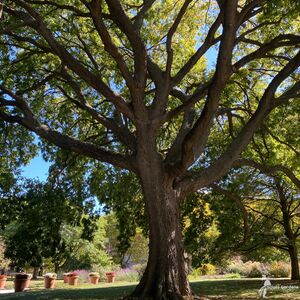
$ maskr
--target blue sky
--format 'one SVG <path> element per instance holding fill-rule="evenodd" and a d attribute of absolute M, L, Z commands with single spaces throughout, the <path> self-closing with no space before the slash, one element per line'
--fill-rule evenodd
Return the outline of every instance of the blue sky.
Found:
<path fill-rule="evenodd" d="M 22 168 L 22 175 L 27 178 L 34 179 L 38 179 L 44 181 L 46 180 L 49 166 L 50 166 L 50 163 L 47 163 L 42 157 L 40 153 L 39 155 L 32 159 L 28 165 Z"/>

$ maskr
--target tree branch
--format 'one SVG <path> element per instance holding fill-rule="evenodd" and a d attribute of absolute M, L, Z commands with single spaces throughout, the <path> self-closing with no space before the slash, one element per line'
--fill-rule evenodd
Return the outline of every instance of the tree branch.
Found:
<path fill-rule="evenodd" d="M 217 60 L 217 65 L 215 74 L 209 87 L 206 102 L 201 114 L 191 130 L 186 136 L 182 144 L 182 148 L 178 150 L 178 154 L 174 157 L 174 161 L 170 164 L 174 165 L 174 168 L 182 171 L 186 170 L 195 159 L 203 150 L 203 148 L 208 138 L 212 121 L 218 106 L 221 94 L 232 72 L 232 65 L 231 63 L 235 37 L 237 26 L 237 0 L 229 0 L 224 7 L 224 15 L 223 26 L 224 28 L 221 40 L 220 48 Z"/>
<path fill-rule="evenodd" d="M 300 179 L 298 179 L 296 175 L 293 173 L 291 169 L 285 166 L 279 165 L 275 165 L 271 166 L 256 162 L 254 160 L 248 159 L 244 159 L 240 158 L 242 159 L 238 159 L 233 163 L 232 167 L 241 167 L 246 166 L 254 168 L 261 171 L 263 173 L 267 175 L 274 175 L 279 172 L 281 172 L 285 174 L 295 185 L 297 187 L 300 189 Z"/>
<path fill-rule="evenodd" d="M 99 76 L 92 73 L 86 68 L 65 49 L 54 37 L 51 31 L 49 30 L 39 14 L 31 7 L 26 4 L 23 1 L 17 0 L 15 2 L 25 9 L 36 22 L 32 23 L 30 26 L 42 35 L 52 50 L 63 62 L 67 66 L 73 71 L 82 79 L 86 82 L 97 91 L 106 97 L 115 105 L 117 109 L 131 119 L 134 120 L 132 112 L 129 106 L 121 96 L 114 93 L 103 81 Z M 28 15 L 22 12 L 14 11 L 10 12 L 21 19 L 28 18 Z"/>
<path fill-rule="evenodd" d="M 61 148 L 105 162 L 109 163 L 117 167 L 124 168 L 134 172 L 138 172 L 132 156 L 113 153 L 89 143 L 81 141 L 63 134 L 50 128 L 46 125 L 40 124 L 24 99 L 20 96 L 14 93 L 0 84 L 0 89 L 11 97 L 16 100 L 18 106 L 24 113 L 24 117 L 14 116 L 10 116 L 0 110 L 0 118 L 9 123 L 17 123 L 25 127 L 47 141 Z"/>
<path fill-rule="evenodd" d="M 300 66 L 300 52 L 285 65 L 285 66 L 274 78 L 270 83 L 265 91 L 255 112 L 237 136 L 231 143 L 225 152 L 209 167 L 205 169 L 199 174 L 190 175 L 184 178 L 179 185 L 184 191 L 196 190 L 207 185 L 208 185 L 222 177 L 230 168 L 238 158 L 240 154 L 249 142 L 253 135 L 260 125 L 265 117 L 270 113 L 273 108 L 272 101 L 274 100 L 275 92 L 281 83 Z"/>

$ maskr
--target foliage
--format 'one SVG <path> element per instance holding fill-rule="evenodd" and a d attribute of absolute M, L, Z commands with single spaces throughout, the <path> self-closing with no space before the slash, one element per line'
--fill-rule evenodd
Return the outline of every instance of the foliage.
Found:
<path fill-rule="evenodd" d="M 99 242 L 103 242 L 101 240 L 89 241 L 85 239 L 81 238 L 83 229 L 82 227 L 73 227 L 69 225 L 65 224 L 62 227 L 61 235 L 67 250 L 65 259 L 62 265 L 65 270 L 84 269 L 94 269 L 100 266 L 107 266 L 111 265 L 111 258 L 106 252 L 105 248 L 99 247 Z"/>
<path fill-rule="evenodd" d="M 224 278 L 241 278 L 241 275 L 238 273 L 228 273 L 224 275 Z"/>
<path fill-rule="evenodd" d="M 250 203 L 245 211 L 242 206 L 233 205 L 228 195 L 223 197 L 214 192 L 208 195 L 208 205 L 197 199 L 189 200 L 189 195 L 203 189 L 207 191 L 220 179 L 222 186 L 236 193 L 242 187 L 244 192 L 250 192 L 255 184 L 246 184 L 249 173 L 236 176 L 235 170 L 226 176 L 232 168 L 248 165 L 241 157 L 272 166 L 277 158 L 282 158 L 288 170 L 298 165 L 295 154 L 299 151 L 284 138 L 286 132 L 294 130 L 299 110 L 299 64 L 299 7 L 290 0 L 262 1 L 176 1 L 137 1 L 101 0 L 85 1 L 73 0 L 37 1 L 11 0 L 4 4 L 0 36 L 0 117 L 4 126 L 22 127 L 12 138 L 13 146 L 7 148 L 20 154 L 11 156 L 16 163 L 25 161 L 34 151 L 32 144 L 33 136 L 28 134 L 28 145 L 21 135 L 24 129 L 37 134 L 44 142 L 40 147 L 45 157 L 63 167 L 73 160 L 67 170 L 77 191 L 83 178 L 82 192 L 90 183 L 92 194 L 114 211 L 122 228 L 119 247 L 124 255 L 137 228 L 141 228 L 145 234 L 150 231 L 150 246 L 157 247 L 149 252 L 158 254 L 151 260 L 159 265 L 145 269 L 150 273 L 137 291 L 149 297 L 161 293 L 161 298 L 167 298 L 166 294 L 178 295 L 178 286 L 183 296 L 190 296 L 184 269 L 183 249 L 179 239 L 181 235 L 179 205 L 187 198 L 187 213 L 181 213 L 186 219 L 185 243 L 193 257 L 193 265 L 201 265 L 216 244 L 215 258 L 221 257 L 220 253 L 259 247 L 282 237 L 282 229 L 267 218 L 257 217 L 256 203 Z M 98 186 L 106 187 L 110 183 L 116 183 L 116 191 L 112 193 L 112 187 L 106 189 L 104 196 Z M 205 64 L 212 50 L 215 54 L 215 64 Z M 294 175 L 284 171 L 284 180 L 295 182 Z M 264 202 L 259 208 L 268 209 L 267 214 L 276 213 Z M 154 279 L 159 268 L 163 270 L 164 275 Z M 275 134 L 283 121 L 287 120 L 282 129 Z M 263 235 L 273 229 L 271 237 Z M 209 231 L 208 224 L 214 224 L 213 230 Z M 13 178 L 10 171 L 4 178 Z M 81 222 L 91 225 L 88 218 Z M 171 281 L 170 272 L 177 277 Z M 277 151 L 279 143 L 284 151 Z M 298 140 L 291 135 L 293 144 Z M 154 226 L 164 223 L 171 226 Z M 194 242 L 191 236 L 198 236 Z"/>
<path fill-rule="evenodd" d="M 286 278 L 290 276 L 290 270 L 291 272 L 290 264 L 286 263 L 287 262 L 277 261 L 279 262 L 274 262 L 270 265 L 269 272 L 270 275 L 275 278 Z"/>
<path fill-rule="evenodd" d="M 139 274 L 136 270 L 127 268 L 125 269 L 121 269 L 116 272 L 116 281 L 134 282 L 138 282 L 140 278 Z"/>
<path fill-rule="evenodd" d="M 199 267 L 200 265 L 209 261 L 209 255 L 210 251 L 213 251 L 213 242 L 218 234 L 217 230 L 213 223 L 213 219 L 212 212 L 208 203 L 198 194 L 192 194 L 184 203 L 181 209 L 182 211 L 184 226 L 184 243 L 186 251 L 192 256 L 192 265 L 195 267 Z"/>
<path fill-rule="evenodd" d="M 143 275 L 146 268 L 146 264 L 136 264 L 132 266 L 132 269 L 136 271 L 137 271 L 138 274 L 140 279 L 142 278 L 142 274 Z"/>
<path fill-rule="evenodd" d="M 189 275 L 194 278 L 197 279 L 200 277 L 198 276 L 209 275 L 216 275 L 217 273 L 216 266 L 213 265 L 208 263 L 209 264 L 204 264 L 200 267 L 197 268 L 192 271 Z"/>
<path fill-rule="evenodd" d="M 5 249 L 5 244 L 1 236 L 0 239 L 0 263 L 1 269 L 5 269 L 9 266 L 10 262 L 11 261 L 4 257 Z"/>
<path fill-rule="evenodd" d="M 0 209 L 5 209 L 11 205 L 19 207 L 14 213 L 10 215 L 10 223 L 6 225 L 4 233 L 5 238 L 6 250 L 5 255 L 11 259 L 13 264 L 23 268 L 27 264 L 35 267 L 41 267 L 44 258 L 51 258 L 54 263 L 58 263 L 65 254 L 66 246 L 61 236 L 61 227 L 65 222 L 74 226 L 82 221 L 83 206 L 79 206 L 79 199 L 63 187 L 54 187 L 49 184 L 44 184 L 36 182 L 29 182 L 24 184 L 24 190 L 17 195 L 6 200 L 2 205 Z"/>
<path fill-rule="evenodd" d="M 227 268 L 226 271 L 230 274 L 234 273 L 235 274 L 239 274 L 242 276 L 252 278 L 259 278 L 263 276 L 261 275 L 267 275 L 268 273 L 268 269 L 267 271 L 266 265 L 253 261 L 255 262 L 249 261 L 245 262 L 239 261 L 240 262 L 235 262 L 230 264 Z"/>

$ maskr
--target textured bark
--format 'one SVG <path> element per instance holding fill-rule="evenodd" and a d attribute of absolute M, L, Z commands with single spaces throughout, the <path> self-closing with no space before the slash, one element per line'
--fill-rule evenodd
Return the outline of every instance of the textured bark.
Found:
<path fill-rule="evenodd" d="M 298 253 L 296 244 L 291 244 L 289 248 L 289 252 L 291 265 L 291 280 L 300 280 L 300 273 L 299 266 Z"/>
<path fill-rule="evenodd" d="M 34 267 L 33 274 L 32 280 L 33 278 L 34 280 L 39 278 L 38 277 L 40 267 Z"/>
<path fill-rule="evenodd" d="M 150 232 L 149 257 L 146 270 L 140 283 L 137 287 L 132 296 L 142 299 L 176 299 L 191 298 L 191 292 L 187 277 L 187 268 L 184 257 L 184 252 L 182 242 L 182 230 L 178 198 L 170 183 L 170 180 L 165 178 L 160 181 L 158 176 L 155 181 L 153 177 L 152 189 L 148 185 L 144 187 L 145 192 L 147 212 L 150 226 Z"/>
<path fill-rule="evenodd" d="M 287 247 L 290 258 L 291 268 L 291 279 L 294 280 L 300 280 L 299 266 L 297 246 L 297 239 L 296 241 L 297 236 L 294 233 L 293 228 L 291 222 L 292 222 L 291 217 L 292 219 L 288 205 L 288 199 L 287 199 L 280 181 L 276 180 L 275 179 L 277 191 L 279 197 L 282 215 L 282 218 L 285 235 L 288 241 L 288 245 Z"/>
<path fill-rule="evenodd" d="M 187 267 L 185 261 L 182 240 L 182 225 L 180 211 L 180 203 L 181 197 L 180 192 L 173 187 L 175 178 L 174 175 L 170 175 L 165 167 L 162 157 L 156 152 L 155 143 L 155 134 L 148 130 L 147 126 L 143 125 L 138 133 L 140 137 L 138 156 L 140 168 L 140 176 L 145 202 L 145 207 L 150 229 L 149 236 L 150 241 L 149 246 L 149 257 L 146 269 L 141 281 L 131 296 L 140 299 L 176 299 L 191 298 L 191 292 L 187 277 Z"/>

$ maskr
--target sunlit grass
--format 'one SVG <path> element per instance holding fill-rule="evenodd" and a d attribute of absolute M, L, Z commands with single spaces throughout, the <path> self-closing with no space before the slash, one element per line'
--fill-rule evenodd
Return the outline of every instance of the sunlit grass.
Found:
<path fill-rule="evenodd" d="M 71 286 L 64 284 L 62 280 L 58 280 L 55 290 L 48 290 L 44 289 L 43 280 L 31 281 L 30 290 L 22 293 L 0 295 L 1 300 L 19 299 L 26 300 L 38 300 L 51 299 L 56 300 L 83 299 L 96 299 L 100 300 L 113 299 L 117 299 L 129 294 L 134 288 L 136 283 L 124 282 L 106 283 L 101 281 L 97 286 L 90 284 L 81 282 L 78 286 Z M 209 299 L 228 300 L 234 299 L 238 300 L 259 299 L 258 291 L 262 284 L 262 280 L 258 279 L 202 279 L 202 280 L 190 282 L 195 294 L 205 297 Z M 288 291 L 284 289 L 268 291 L 268 299 L 285 300 L 300 300 L 300 287 L 298 282 L 297 288 L 292 291 Z M 271 280 L 273 286 L 287 286 L 292 283 L 288 280 Z M 13 288 L 13 282 L 10 280 L 7 285 L 8 290 Z"/>

